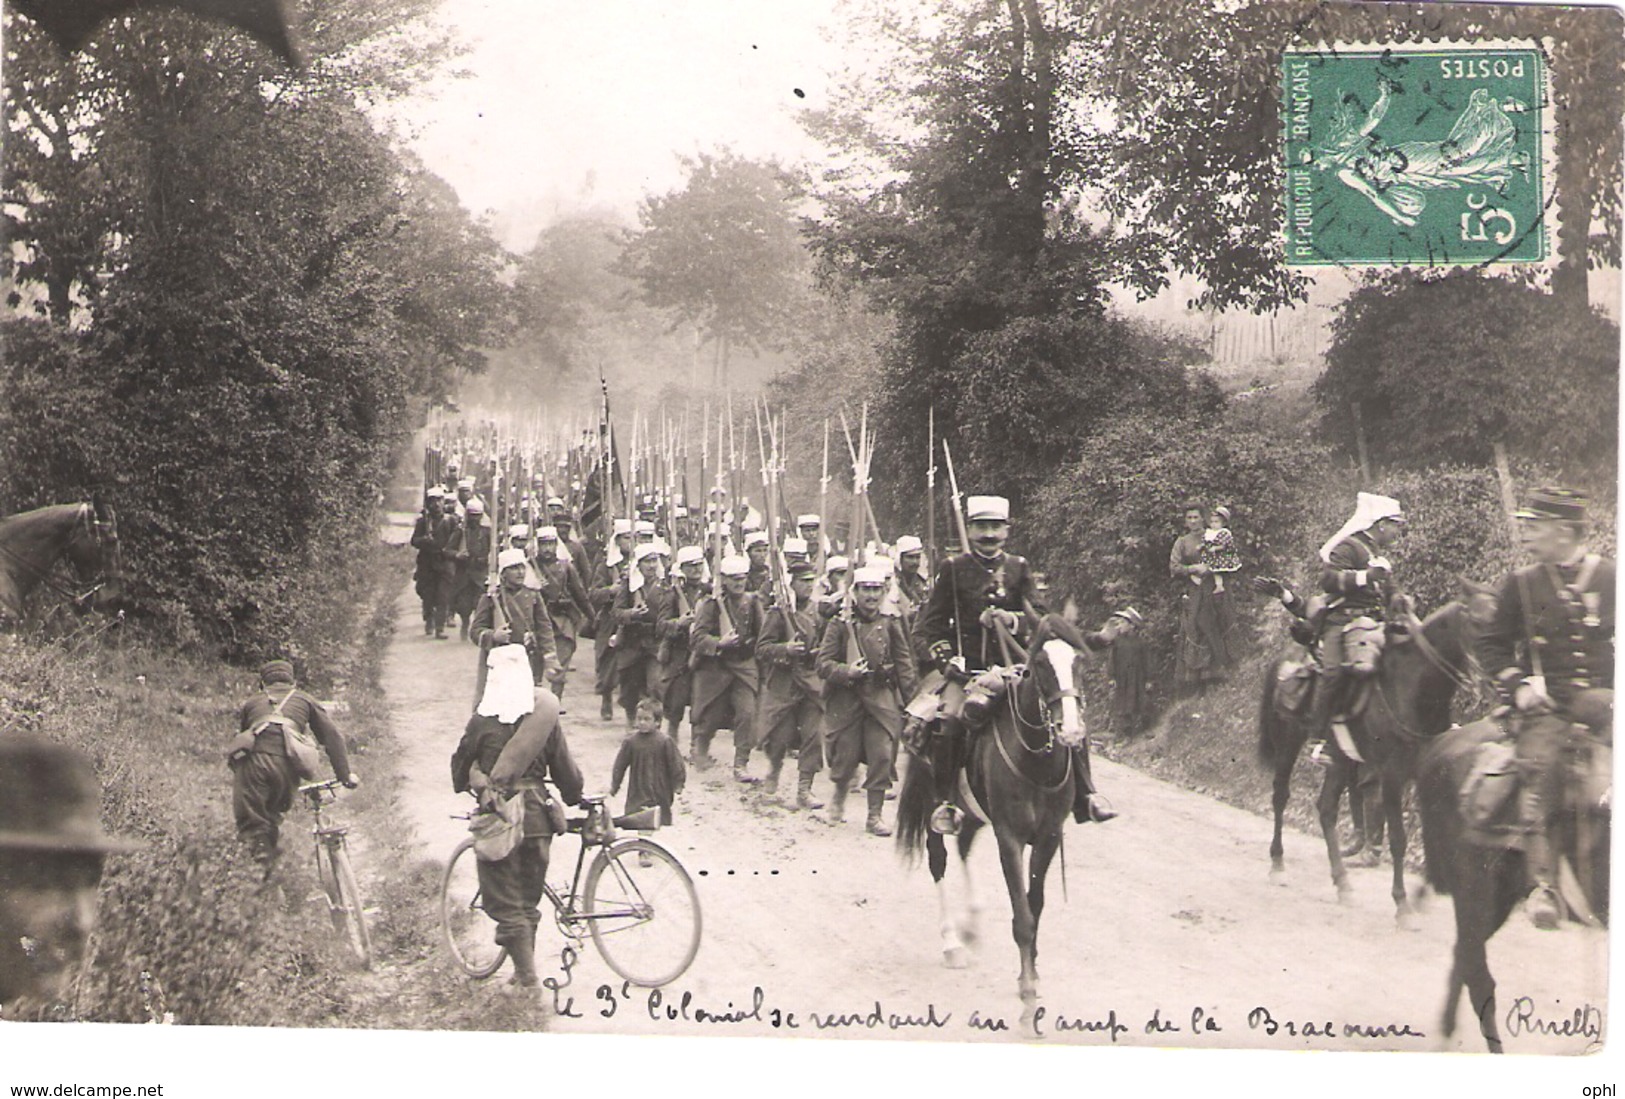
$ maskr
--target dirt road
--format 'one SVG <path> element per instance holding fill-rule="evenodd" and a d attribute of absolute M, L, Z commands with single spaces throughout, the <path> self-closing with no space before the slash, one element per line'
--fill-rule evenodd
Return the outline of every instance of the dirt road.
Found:
<path fill-rule="evenodd" d="M 1434 897 L 1410 932 L 1395 930 L 1386 868 L 1354 870 L 1355 899 L 1339 905 L 1318 837 L 1289 832 L 1285 885 L 1268 880 L 1268 821 L 1101 760 L 1097 778 L 1123 816 L 1106 826 L 1067 826 L 1064 865 L 1054 866 L 1040 934 L 1041 1031 L 1049 1041 L 1218 1048 L 1483 1049 L 1465 1008 L 1454 1041 L 1441 1042 L 1438 1021 L 1452 938 L 1451 905 Z M 841 828 L 763 802 L 720 769 L 691 777 L 674 826 L 656 835 L 688 866 L 700 891 L 706 929 L 691 972 L 658 995 L 623 986 L 589 947 L 558 996 L 557 1032 L 800 1035 L 1009 1041 L 1017 1035 L 1017 958 L 994 844 L 984 835 L 970 861 L 984 907 L 978 952 L 967 969 L 947 969 L 940 960 L 937 897 L 925 868 L 901 864 L 892 842 L 864 834 L 860 801 Z M 416 598 L 406 585 L 385 673 L 403 777 L 403 811 L 426 855 L 442 859 L 465 833 L 451 816 L 466 802 L 450 792 L 447 761 L 470 711 L 476 648 L 424 637 Z M 1524 996 L 1523 1018 L 1567 1025 L 1564 1034 L 1508 1033 L 1509 1052 L 1579 1053 L 1595 1039 L 1606 997 L 1606 935 L 1574 926 L 1559 933 L 1536 933 L 1517 914 L 1490 946 L 1503 1019 Z M 622 728 L 599 720 L 597 699 L 582 688 L 591 678 L 579 666 L 566 693 L 564 725 L 592 792 L 605 792 Z M 555 844 L 555 879 L 566 877 L 576 846 L 568 839 Z M 545 923 L 538 953 L 546 960 L 563 941 Z"/>

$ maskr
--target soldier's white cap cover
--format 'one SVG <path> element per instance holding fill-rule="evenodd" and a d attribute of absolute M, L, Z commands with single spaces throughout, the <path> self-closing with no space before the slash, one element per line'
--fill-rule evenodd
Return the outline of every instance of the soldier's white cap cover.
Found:
<path fill-rule="evenodd" d="M 508 548 L 500 552 L 498 556 L 498 567 L 501 571 L 513 566 L 522 566 L 526 564 L 526 557 L 524 551 L 516 548 Z"/>
<path fill-rule="evenodd" d="M 807 540 L 797 537 L 791 537 L 784 540 L 783 552 L 788 555 L 793 554 L 807 555 L 809 551 Z"/>
<path fill-rule="evenodd" d="M 556 541 L 558 538 L 558 533 L 556 528 L 552 526 L 542 526 L 537 529 L 536 534 L 537 541 Z"/>
<path fill-rule="evenodd" d="M 479 515 L 483 514 L 484 508 L 482 503 L 477 497 L 469 501 L 465 508 L 466 513 L 472 515 Z"/>
<path fill-rule="evenodd" d="M 474 489 L 476 484 L 475 479 L 471 477 L 466 477 L 458 480 L 456 488 L 463 489 L 461 488 Z"/>
<path fill-rule="evenodd" d="M 563 499 L 556 496 L 546 498 L 545 505 L 550 508 L 564 508 L 565 506 Z"/>
<path fill-rule="evenodd" d="M 704 562 L 704 551 L 700 546 L 683 546 L 677 550 L 676 561 L 678 565 Z"/>
<path fill-rule="evenodd" d="M 528 524 L 522 523 L 511 525 L 508 532 L 510 538 L 528 538 L 530 534 L 530 529 Z"/>
<path fill-rule="evenodd" d="M 614 519 L 613 533 L 616 535 L 629 534 L 633 533 L 633 528 L 632 521 L 628 519 Z"/>
<path fill-rule="evenodd" d="M 444 494 L 443 489 L 438 485 L 431 485 L 426 489 L 425 496 L 428 498 L 441 498 Z"/>
<path fill-rule="evenodd" d="M 655 542 L 641 544 L 634 549 L 633 558 L 635 563 L 652 556 L 657 557 L 663 555 L 663 548 Z"/>
<path fill-rule="evenodd" d="M 885 572 L 882 568 L 871 566 L 857 568 L 853 574 L 853 583 L 855 587 L 869 586 L 884 587 L 887 578 Z"/>
<path fill-rule="evenodd" d="M 876 556 L 870 562 L 870 566 L 880 572 L 882 576 L 888 578 L 895 574 L 896 568 L 895 563 L 891 558 L 884 556 Z"/>
<path fill-rule="evenodd" d="M 797 522 L 798 527 L 815 526 L 821 526 L 821 520 L 820 515 L 809 513 L 798 515 Z"/>
<path fill-rule="evenodd" d="M 654 534 L 656 530 L 654 522 L 644 520 L 637 520 L 633 527 L 634 532 L 640 534 Z"/>
<path fill-rule="evenodd" d="M 970 496 L 966 502 L 967 521 L 988 520 L 1003 522 L 1009 522 L 1009 499 L 999 496 Z"/>
<path fill-rule="evenodd" d="M 750 569 L 750 563 L 747 557 L 735 555 L 722 558 L 720 569 L 721 575 L 725 577 L 734 576 L 748 576 Z"/>
<path fill-rule="evenodd" d="M 849 567 L 849 560 L 844 556 L 838 555 L 834 555 L 828 558 L 825 568 L 826 574 L 838 571 L 846 571 Z"/>
<path fill-rule="evenodd" d="M 771 543 L 767 533 L 759 530 L 754 530 L 747 534 L 744 541 L 747 549 L 755 545 L 760 544 L 765 545 Z"/>
<path fill-rule="evenodd" d="M 921 539 L 912 535 L 903 535 L 898 538 L 895 548 L 898 556 L 910 553 L 923 552 L 923 543 Z"/>
<path fill-rule="evenodd" d="M 669 544 L 662 538 L 656 537 L 653 541 L 648 544 L 655 548 L 661 556 L 669 558 L 672 556 L 672 550 Z"/>

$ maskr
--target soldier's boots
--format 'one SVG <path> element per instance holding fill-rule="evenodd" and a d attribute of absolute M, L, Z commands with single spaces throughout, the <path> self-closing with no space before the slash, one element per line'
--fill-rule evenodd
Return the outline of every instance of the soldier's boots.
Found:
<path fill-rule="evenodd" d="M 749 754 L 749 749 L 741 751 L 737 751 L 732 770 L 732 776 L 735 781 L 745 784 L 757 784 L 761 781 L 759 777 L 748 774 Z"/>
<path fill-rule="evenodd" d="M 1308 723 L 1309 739 L 1307 743 L 1309 762 L 1320 767 L 1329 766 L 1332 761 L 1326 747 L 1327 740 L 1331 735 L 1331 724 L 1345 693 L 1344 687 L 1348 674 L 1343 668 L 1321 670 L 1319 679 L 1314 688 Z"/>
<path fill-rule="evenodd" d="M 885 790 L 867 790 L 868 811 L 866 823 L 866 829 L 869 834 L 879 837 L 887 837 L 892 835 L 892 830 L 882 822 L 882 814 L 885 798 Z"/>
<path fill-rule="evenodd" d="M 710 754 L 712 734 L 695 734 L 692 741 L 690 762 L 697 771 L 706 771 L 713 767 L 715 763 Z"/>
<path fill-rule="evenodd" d="M 600 715 L 602 720 L 609 721 L 613 720 L 614 716 L 614 706 L 612 698 L 610 694 L 606 693 L 601 695 L 601 704 Z"/>
<path fill-rule="evenodd" d="M 770 760 L 770 768 L 768 773 L 761 782 L 759 792 L 768 800 L 777 801 L 778 789 L 781 777 L 783 760 L 775 761 Z"/>
<path fill-rule="evenodd" d="M 1077 773 L 1074 788 L 1074 799 L 1073 816 L 1077 823 L 1102 823 L 1112 820 L 1118 815 L 1107 800 L 1095 791 L 1089 759 L 1088 746 L 1086 742 L 1074 750 L 1074 767 Z"/>
<path fill-rule="evenodd" d="M 796 798 L 796 808 L 810 811 L 819 809 L 824 807 L 824 803 L 814 799 L 812 793 L 813 778 L 809 776 L 799 777 Z"/>
<path fill-rule="evenodd" d="M 846 784 L 838 782 L 834 786 L 826 817 L 827 822 L 832 825 L 844 824 L 845 816 L 844 810 L 848 791 Z"/>
<path fill-rule="evenodd" d="M 1525 847 L 1525 862 L 1527 877 L 1533 886 L 1525 905 L 1527 915 L 1536 928 L 1542 930 L 1558 930 L 1562 919 L 1562 904 L 1552 884 L 1554 877 L 1554 860 L 1546 825 L 1543 803 L 1538 786 L 1532 781 L 1526 781 L 1520 797 L 1520 814 L 1527 831 Z"/>
<path fill-rule="evenodd" d="M 535 967 L 534 942 L 533 933 L 520 935 L 515 941 L 506 944 L 513 967 L 513 974 L 509 982 L 523 988 L 533 988 L 538 986 L 538 979 Z"/>

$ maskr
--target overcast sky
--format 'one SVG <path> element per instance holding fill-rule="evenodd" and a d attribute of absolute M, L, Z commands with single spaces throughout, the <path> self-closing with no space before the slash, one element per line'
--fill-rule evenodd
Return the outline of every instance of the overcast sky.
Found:
<path fill-rule="evenodd" d="M 586 4 L 541 0 L 446 0 L 442 15 L 472 48 L 461 64 L 473 77 L 440 83 L 404 108 L 420 132 L 413 145 L 433 169 L 452 184 L 475 215 L 490 211 L 498 235 L 509 248 L 527 250 L 539 229 L 569 210 L 598 204 L 632 216 L 640 196 L 677 189 L 684 179 L 677 157 L 726 145 L 745 155 L 795 160 L 811 145 L 795 121 L 796 112 L 821 101 L 835 52 L 822 38 L 819 29 L 832 20 L 833 0 L 595 0 Z"/>

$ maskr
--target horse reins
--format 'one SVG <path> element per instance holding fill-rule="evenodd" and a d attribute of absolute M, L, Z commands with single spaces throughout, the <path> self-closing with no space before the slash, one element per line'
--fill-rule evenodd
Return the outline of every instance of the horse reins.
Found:
<path fill-rule="evenodd" d="M 1046 742 L 1041 748 L 1032 748 L 1018 735 L 1018 740 L 1023 748 L 1033 755 L 1050 755 L 1056 747 L 1055 723 L 1046 715 L 1050 700 L 1040 701 L 1046 712 L 1041 725 L 1028 722 L 1020 713 L 1015 700 L 1015 690 L 1006 690 L 1006 702 L 1015 723 L 1019 726 L 1034 729 L 1044 728 L 1048 735 Z M 1017 778 L 1043 792 L 1056 792 L 1063 788 L 1072 775 L 1072 754 L 1069 750 L 1065 755 L 1065 769 L 1059 781 L 1054 786 L 1048 786 L 1033 780 L 1023 773 L 1005 745 L 996 725 L 991 731 L 996 746 L 1003 761 Z M 1078 697 L 1075 687 L 1071 692 L 1064 691 L 1056 698 Z"/>
<path fill-rule="evenodd" d="M 101 528 L 112 525 L 96 517 L 91 503 L 80 503 L 75 527 L 83 526 L 98 550 L 98 567 L 89 587 L 80 593 L 57 581 L 53 575 L 56 557 L 43 567 L 0 543 L 0 554 L 14 562 L 17 566 L 33 575 L 37 583 L 77 604 L 83 604 L 108 584 L 105 547 L 106 539 Z"/>

